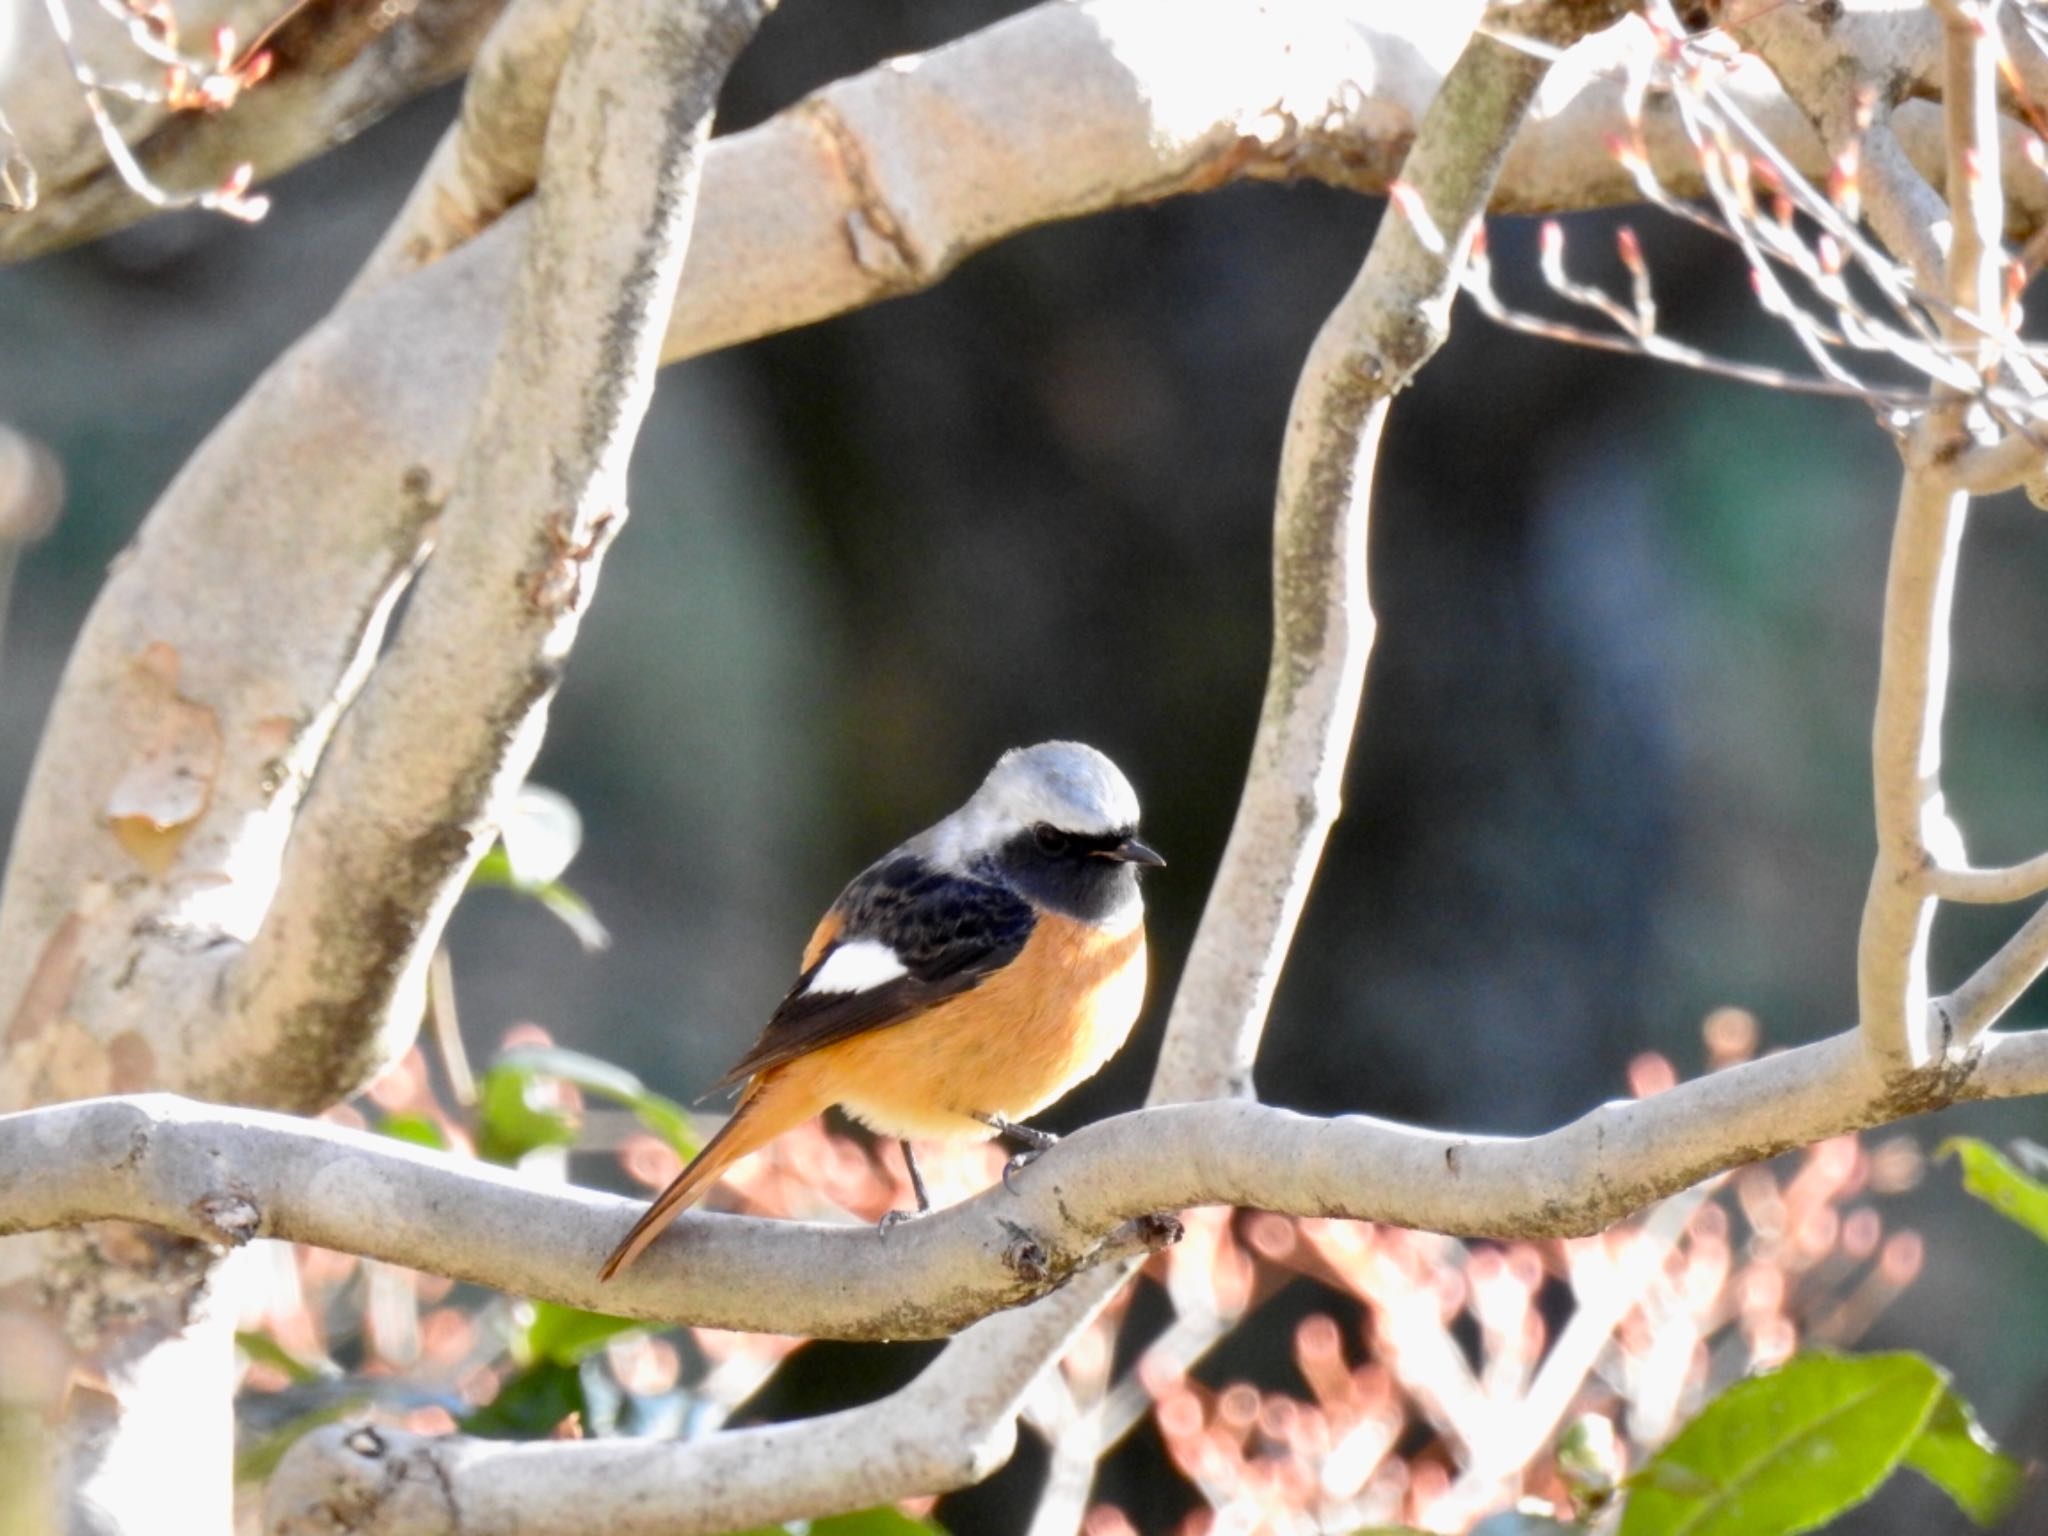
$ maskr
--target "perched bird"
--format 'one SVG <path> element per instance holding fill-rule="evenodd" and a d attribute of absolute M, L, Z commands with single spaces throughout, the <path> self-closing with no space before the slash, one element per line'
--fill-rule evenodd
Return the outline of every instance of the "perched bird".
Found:
<path fill-rule="evenodd" d="M 1165 862 L 1137 837 L 1139 806 L 1127 779 L 1105 755 L 1080 743 L 1050 742 L 1005 753 L 966 805 L 870 866 L 846 887 L 820 921 L 804 953 L 801 974 L 755 1044 L 718 1085 L 745 1083 L 734 1114 L 641 1217 L 599 1272 L 607 1281 L 636 1259 L 680 1210 L 701 1196 L 731 1164 L 835 1103 L 884 1136 L 899 1137 L 920 1212 L 930 1208 L 911 1138 L 982 1139 L 1005 1133 L 1026 1145 L 1004 1177 L 1055 1139 L 1020 1122 L 1091 1075 L 1124 1043 L 1144 1000 L 1146 955 L 1138 868 Z"/>

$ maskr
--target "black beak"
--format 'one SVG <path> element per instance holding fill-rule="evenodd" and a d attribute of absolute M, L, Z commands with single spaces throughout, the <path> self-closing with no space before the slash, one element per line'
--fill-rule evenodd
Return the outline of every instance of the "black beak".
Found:
<path fill-rule="evenodd" d="M 1162 856 L 1150 847 L 1134 837 L 1126 837 L 1111 848 L 1101 850 L 1098 856 L 1119 862 L 1132 863 L 1148 867 L 1165 867 L 1166 861 Z"/>

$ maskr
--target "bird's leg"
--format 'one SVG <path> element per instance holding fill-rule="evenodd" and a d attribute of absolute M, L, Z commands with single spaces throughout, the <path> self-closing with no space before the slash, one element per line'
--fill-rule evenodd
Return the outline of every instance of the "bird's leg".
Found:
<path fill-rule="evenodd" d="M 902 1138 L 899 1143 L 917 1203 L 917 1211 L 891 1210 L 884 1215 L 879 1224 L 879 1231 L 884 1235 L 895 1226 L 903 1222 L 928 1213 L 932 1207 L 921 1171 L 911 1141 Z"/>
<path fill-rule="evenodd" d="M 1045 1151 L 1057 1143 L 1059 1138 L 1055 1135 L 1008 1119 L 1002 1115 L 978 1114 L 973 1117 L 991 1127 L 998 1133 L 1025 1144 L 1025 1149 L 1016 1153 L 1005 1164 L 1002 1175 L 1005 1188 L 1015 1192 L 1011 1181 L 1014 1174 L 1026 1167 Z"/>

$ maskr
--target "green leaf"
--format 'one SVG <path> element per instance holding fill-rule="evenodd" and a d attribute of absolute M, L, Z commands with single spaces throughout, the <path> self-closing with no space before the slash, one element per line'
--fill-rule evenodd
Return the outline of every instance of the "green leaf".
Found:
<path fill-rule="evenodd" d="M 1947 1387 L 1935 1367 L 1917 1355 L 1901 1353 L 1848 1357 L 1817 1353 L 1797 1357 L 1773 1372 L 1737 1383 L 1712 1402 L 1626 1485 L 1629 1491 L 1620 1536 L 1787 1536 L 1813 1529 L 1868 1498 L 1904 1458 L 1932 1417 Z"/>
<path fill-rule="evenodd" d="M 290 1352 L 270 1335 L 259 1331 L 237 1330 L 234 1335 L 235 1344 L 250 1360 L 270 1365 L 284 1373 L 293 1383 L 302 1385 L 313 1382 L 335 1380 L 341 1375 L 340 1368 L 330 1361 L 306 1362 Z"/>
<path fill-rule="evenodd" d="M 1978 1425 L 1969 1406 L 1951 1390 L 1946 1390 L 1921 1433 L 1906 1453 L 1905 1463 L 1942 1489 L 1973 1522 L 1986 1528 L 1999 1522 L 2017 1499 L 2025 1476 L 2021 1465 L 2000 1453 Z"/>
<path fill-rule="evenodd" d="M 460 1426 L 464 1431 L 488 1439 L 535 1439 L 547 1437 L 570 1413 L 583 1413 L 587 1406 L 578 1368 L 551 1361 L 540 1361 L 508 1378 L 493 1400 L 462 1419 Z"/>
<path fill-rule="evenodd" d="M 884 1506 L 868 1510 L 830 1516 L 811 1521 L 808 1536 L 936 1536 L 945 1536 L 943 1529 L 936 1524 L 911 1517 L 892 1507 Z"/>
<path fill-rule="evenodd" d="M 291 1447 L 316 1428 L 360 1413 L 372 1400 L 366 1392 L 362 1396 L 342 1397 L 309 1411 L 269 1431 L 240 1438 L 234 1456 L 234 1478 L 245 1485 L 266 1483 Z"/>
<path fill-rule="evenodd" d="M 755 1527 L 731 1533 L 727 1536 L 790 1536 L 798 1531 L 810 1536 L 948 1536 L 943 1527 L 931 1522 L 918 1520 L 892 1507 L 884 1506 L 868 1510 L 830 1516 L 804 1523 Z"/>
<path fill-rule="evenodd" d="M 525 1361 L 575 1366 L 616 1335 L 646 1326 L 638 1321 L 541 1301 L 532 1302 L 532 1321 L 513 1341 L 514 1354 Z"/>
<path fill-rule="evenodd" d="M 491 888 L 517 890 L 521 889 L 514 875 L 510 859 L 501 843 L 495 843 L 483 856 L 472 870 L 468 883 L 469 889 L 486 889 Z"/>
<path fill-rule="evenodd" d="M 520 889 L 534 889 L 559 879 L 578 852 L 584 835 L 581 818 L 573 803 L 559 792 L 530 782 L 517 790 L 500 826 L 498 846 L 503 849 L 511 877 Z"/>
<path fill-rule="evenodd" d="M 612 943 L 611 935 L 584 897 L 559 879 L 525 891 L 568 928 L 586 953 L 596 953 L 608 949 Z"/>
<path fill-rule="evenodd" d="M 1998 1149 L 1979 1139 L 1960 1137 L 1944 1141 L 1935 1153 L 1938 1160 L 1956 1157 L 1962 1164 L 1964 1189 L 1987 1203 L 2043 1241 L 2048 1243 L 2048 1187 L 2023 1172 Z"/>
<path fill-rule="evenodd" d="M 587 952 L 609 948 L 611 937 L 585 900 L 559 878 L 581 846 L 582 822 L 573 805 L 558 792 L 529 784 L 520 790 L 500 830 L 500 837 L 473 869 L 469 888 L 503 888 L 534 899 L 566 925 Z"/>
<path fill-rule="evenodd" d="M 375 1127 L 379 1133 L 404 1142 L 437 1150 L 449 1150 L 449 1144 L 439 1124 L 432 1117 L 416 1112 L 401 1112 L 383 1116 Z"/>
<path fill-rule="evenodd" d="M 647 1088 L 634 1074 L 616 1065 L 577 1051 L 556 1047 L 520 1047 L 501 1054 L 491 1071 L 504 1067 L 535 1076 L 553 1077 L 630 1109 L 645 1128 L 669 1144 L 685 1160 L 695 1156 L 701 1143 L 682 1105 Z"/>
<path fill-rule="evenodd" d="M 533 1071 L 502 1059 L 487 1070 L 478 1084 L 478 1156 L 495 1163 L 512 1165 L 531 1152 L 541 1148 L 572 1145 L 578 1131 L 573 1118 L 562 1112 L 535 1106 L 529 1097 L 536 1075 Z"/>

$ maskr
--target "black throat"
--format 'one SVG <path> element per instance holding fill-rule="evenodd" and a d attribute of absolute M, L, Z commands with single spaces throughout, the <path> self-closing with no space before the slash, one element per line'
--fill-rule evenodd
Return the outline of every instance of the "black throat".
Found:
<path fill-rule="evenodd" d="M 1126 861 L 1102 856 L 1131 835 L 1123 832 L 1096 836 L 1066 834 L 1058 850 L 1045 849 L 1034 831 L 1026 829 L 1004 843 L 989 861 L 1002 881 L 1040 907 L 1065 917 L 1100 924 L 1139 898 L 1137 867 Z"/>

